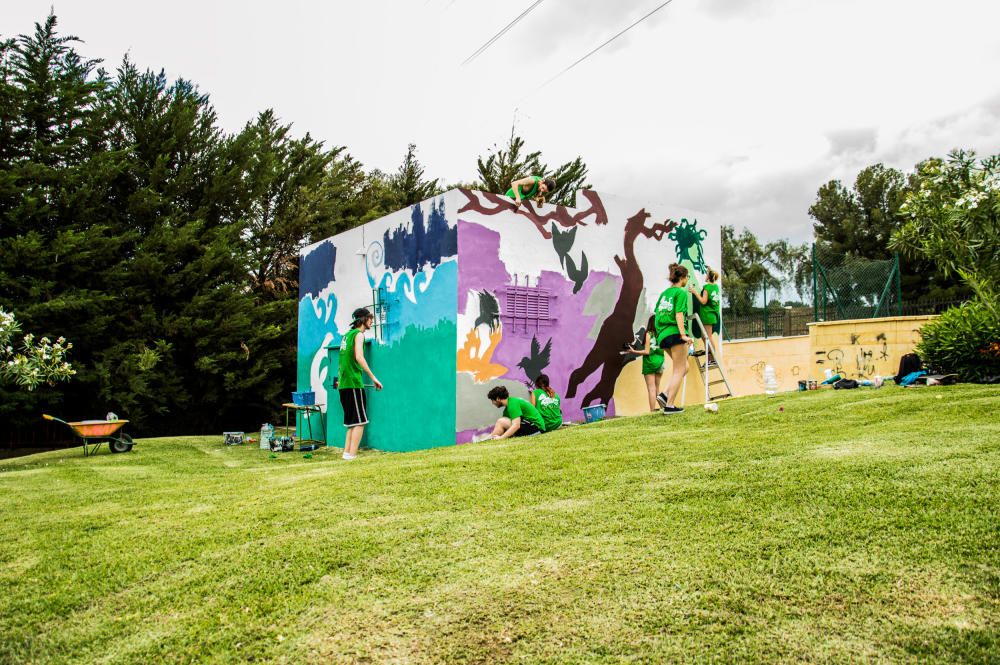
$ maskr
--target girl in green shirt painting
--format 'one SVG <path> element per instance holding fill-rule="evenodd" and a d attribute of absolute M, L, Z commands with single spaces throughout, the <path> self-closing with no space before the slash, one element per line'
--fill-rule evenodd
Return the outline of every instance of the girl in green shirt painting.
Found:
<path fill-rule="evenodd" d="M 533 199 L 536 203 L 540 205 L 545 203 L 545 194 L 552 192 L 556 186 L 555 181 L 551 178 L 542 178 L 538 176 L 529 176 L 511 182 L 511 188 L 506 192 L 506 196 L 514 199 L 516 207 L 521 205 L 523 199 Z"/>
<path fill-rule="evenodd" d="M 659 347 L 668 353 L 672 362 L 672 373 L 666 393 L 659 393 L 656 397 L 665 415 L 683 412 L 683 408 L 675 406 L 675 399 L 688 370 L 688 344 L 692 341 L 686 333 L 685 319 L 688 309 L 688 293 L 686 289 L 688 274 L 687 268 L 675 263 L 669 269 L 670 287 L 661 294 L 657 302 L 654 313 Z"/>
<path fill-rule="evenodd" d="M 649 318 L 646 328 L 644 347 L 640 349 L 631 348 L 621 353 L 625 355 L 633 355 L 642 356 L 642 372 L 646 387 L 650 409 L 654 412 L 658 410 L 656 396 L 659 392 L 664 369 L 665 354 L 663 349 L 659 347 L 657 339 L 654 315 Z"/>
<path fill-rule="evenodd" d="M 706 278 L 707 282 L 699 293 L 693 287 L 689 287 L 689 291 L 698 301 L 701 305 L 699 316 L 705 329 L 707 339 L 705 340 L 706 364 L 710 366 L 717 362 L 707 344 L 710 340 L 712 348 L 716 348 L 716 340 L 712 333 L 718 329 L 720 318 L 720 291 L 717 283 L 719 276 L 717 272 L 708 267 Z"/>
<path fill-rule="evenodd" d="M 562 426 L 561 399 L 550 385 L 549 376 L 541 374 L 533 380 L 535 387 L 530 396 L 530 404 L 536 407 L 544 422 L 545 432 L 550 432 Z"/>

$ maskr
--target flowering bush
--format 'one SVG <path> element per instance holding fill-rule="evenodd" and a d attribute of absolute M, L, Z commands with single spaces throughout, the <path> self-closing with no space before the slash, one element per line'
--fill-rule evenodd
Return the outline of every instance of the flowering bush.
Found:
<path fill-rule="evenodd" d="M 900 209 L 904 223 L 892 237 L 891 246 L 911 255 L 919 255 L 933 261 L 945 275 L 956 275 L 970 286 L 995 319 L 1000 319 L 1000 189 L 1000 154 L 977 161 L 973 152 L 955 151 L 949 155 L 947 160 L 931 159 L 920 164 L 911 181 L 911 190 Z"/>
<path fill-rule="evenodd" d="M 0 381 L 14 383 L 33 390 L 44 382 L 52 386 L 58 381 L 67 381 L 76 373 L 65 359 L 73 345 L 60 336 L 54 343 L 46 336 L 36 341 L 33 334 L 25 334 L 21 340 L 20 348 L 14 348 L 15 339 L 21 331 L 21 326 L 13 314 L 0 309 Z"/>

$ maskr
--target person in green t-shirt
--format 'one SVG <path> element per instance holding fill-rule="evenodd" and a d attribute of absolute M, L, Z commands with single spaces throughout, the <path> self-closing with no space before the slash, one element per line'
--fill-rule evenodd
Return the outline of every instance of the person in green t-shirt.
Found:
<path fill-rule="evenodd" d="M 552 192 L 556 187 L 556 182 L 551 178 L 543 178 L 539 176 L 529 176 L 511 182 L 511 188 L 506 192 L 506 196 L 514 199 L 515 206 L 519 206 L 524 199 L 533 199 L 536 203 L 540 205 L 545 203 L 545 194 Z"/>
<path fill-rule="evenodd" d="M 649 318 L 646 328 L 644 345 L 642 349 L 638 349 L 632 346 L 620 353 L 624 355 L 631 355 L 642 356 L 642 372 L 646 387 L 650 409 L 655 412 L 659 410 L 656 396 L 659 392 L 664 369 L 665 354 L 663 349 L 658 346 L 654 315 Z"/>
<path fill-rule="evenodd" d="M 706 337 L 705 344 L 706 364 L 710 366 L 715 365 L 716 361 L 709 346 L 710 341 L 712 348 L 716 348 L 716 340 L 712 333 L 718 329 L 720 318 L 721 299 L 719 287 L 717 283 L 720 274 L 708 267 L 706 277 L 707 281 L 700 294 L 693 287 L 689 287 L 689 291 L 701 305 L 699 316 L 705 329 Z"/>
<path fill-rule="evenodd" d="M 675 399 L 688 370 L 688 345 L 692 340 L 687 334 L 685 317 L 688 310 L 689 295 L 686 289 L 688 274 L 687 267 L 674 263 L 669 266 L 669 278 L 672 285 L 659 296 L 654 312 L 658 346 L 669 354 L 672 362 L 672 374 L 668 384 L 667 392 L 657 394 L 656 398 L 665 415 L 683 412 L 684 408 L 675 406 Z"/>
<path fill-rule="evenodd" d="M 544 422 L 537 409 L 524 399 L 510 396 L 506 387 L 502 386 L 496 386 L 489 391 L 488 397 L 496 408 L 503 408 L 503 416 L 498 419 L 492 433 L 492 439 L 502 439 L 539 434 L 545 431 Z"/>
<path fill-rule="evenodd" d="M 337 385 L 339 395 L 344 414 L 344 424 L 347 430 L 342 458 L 347 461 L 355 459 L 363 435 L 364 427 L 368 422 L 362 372 L 367 374 L 371 379 L 376 390 L 381 390 L 383 386 L 370 369 L 363 355 L 364 332 L 372 327 L 375 318 L 367 308 L 359 308 L 354 311 L 352 316 L 353 320 L 350 329 L 343 337 L 339 354 L 339 363 Z"/>
<path fill-rule="evenodd" d="M 543 420 L 545 433 L 559 428 L 562 424 L 561 401 L 560 396 L 551 388 L 549 377 L 545 374 L 540 374 L 534 381 L 534 388 L 529 398 L 530 404 L 537 409 Z"/>

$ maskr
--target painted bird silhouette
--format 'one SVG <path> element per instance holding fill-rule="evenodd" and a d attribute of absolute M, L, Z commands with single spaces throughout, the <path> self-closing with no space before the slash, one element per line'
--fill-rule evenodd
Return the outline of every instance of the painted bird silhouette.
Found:
<path fill-rule="evenodd" d="M 485 290 L 478 292 L 479 297 L 479 315 L 475 322 L 474 327 L 484 324 L 488 324 L 491 333 L 495 332 L 500 324 L 500 305 L 495 295 Z"/>
<path fill-rule="evenodd" d="M 588 260 L 586 254 L 582 252 L 581 259 L 581 264 L 579 269 L 577 269 L 574 260 L 568 255 L 565 256 L 565 268 L 567 276 L 574 284 L 573 292 L 574 294 L 580 291 L 589 274 L 589 269 Z"/>
<path fill-rule="evenodd" d="M 558 229 L 554 221 L 551 226 L 552 239 L 553 245 L 560 259 L 562 265 L 565 266 L 564 262 L 573 246 L 578 228 L 574 226 L 570 231 L 562 232 Z"/>
<path fill-rule="evenodd" d="M 549 365 L 552 340 L 551 336 L 544 348 L 540 350 L 540 346 L 537 337 L 533 336 L 530 349 L 530 356 L 522 358 L 518 364 L 523 370 L 531 383 Z"/>

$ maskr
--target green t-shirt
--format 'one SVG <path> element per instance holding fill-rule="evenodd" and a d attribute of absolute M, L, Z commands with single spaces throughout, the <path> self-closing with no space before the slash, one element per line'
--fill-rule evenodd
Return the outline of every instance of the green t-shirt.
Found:
<path fill-rule="evenodd" d="M 562 425 L 561 400 L 557 393 L 551 397 L 542 389 L 535 389 L 533 393 L 535 397 L 535 405 L 544 422 L 544 428 L 546 432 L 556 430 Z"/>
<path fill-rule="evenodd" d="M 530 199 L 538 195 L 539 191 L 539 183 L 541 182 L 542 178 L 538 176 L 532 176 L 534 181 L 530 189 L 526 193 L 523 185 L 519 185 L 518 189 L 520 193 L 521 200 Z M 515 196 L 513 188 L 511 188 L 506 192 L 506 196 L 513 199 Z"/>
<path fill-rule="evenodd" d="M 657 342 L 661 343 L 667 336 L 681 334 L 676 321 L 676 313 L 680 312 L 686 316 L 688 305 L 688 293 L 684 288 L 672 286 L 665 290 L 658 299 L 654 312 L 657 331 Z"/>
<path fill-rule="evenodd" d="M 653 374 L 660 372 L 663 366 L 665 358 L 664 350 L 659 347 L 655 338 L 655 334 L 650 331 L 650 355 L 642 357 L 642 375 Z"/>
<path fill-rule="evenodd" d="M 545 431 L 544 421 L 537 409 L 524 399 L 512 396 L 508 398 L 508 403 L 504 410 L 503 415 L 513 420 L 517 418 L 530 422 L 543 431 Z"/>
<path fill-rule="evenodd" d="M 360 328 L 353 328 L 343 338 L 339 354 L 338 389 L 363 388 L 362 371 L 354 353 L 355 338 L 361 332 Z"/>
<path fill-rule="evenodd" d="M 701 306 L 700 315 L 704 322 L 709 323 L 717 323 L 719 319 L 720 313 L 721 300 L 719 286 L 714 283 L 707 283 L 703 288 L 708 297 L 708 304 Z"/>

